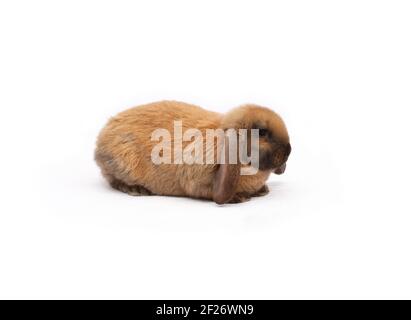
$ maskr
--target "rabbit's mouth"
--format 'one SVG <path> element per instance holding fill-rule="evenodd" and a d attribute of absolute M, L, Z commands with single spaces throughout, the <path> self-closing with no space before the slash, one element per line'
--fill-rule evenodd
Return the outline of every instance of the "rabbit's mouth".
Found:
<path fill-rule="evenodd" d="M 280 175 L 284 173 L 286 169 L 286 163 L 283 164 L 279 167 L 273 169 L 273 172 L 278 175 Z"/>

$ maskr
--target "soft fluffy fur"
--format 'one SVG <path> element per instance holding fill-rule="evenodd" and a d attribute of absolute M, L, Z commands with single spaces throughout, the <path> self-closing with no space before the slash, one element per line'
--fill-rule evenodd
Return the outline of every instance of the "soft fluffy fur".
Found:
<path fill-rule="evenodd" d="M 101 132 L 98 138 L 95 159 L 105 177 L 113 188 L 134 195 L 158 195 L 183 196 L 206 199 L 213 199 L 216 203 L 235 202 L 241 202 L 247 200 L 252 196 L 259 196 L 268 193 L 268 189 L 265 183 L 272 171 L 285 167 L 285 163 L 291 150 L 287 130 L 281 118 L 275 113 L 269 109 L 254 105 L 245 105 L 234 109 L 225 115 L 208 111 L 196 106 L 176 101 L 161 101 L 133 108 L 125 111 L 112 118 Z M 257 174 L 249 176 L 238 176 L 238 165 L 231 165 L 227 166 L 215 164 L 194 165 L 182 164 L 168 164 L 154 165 L 151 160 L 151 151 L 158 141 L 151 141 L 151 133 L 158 128 L 167 129 L 173 138 L 173 120 L 182 120 L 183 130 L 190 128 L 198 128 L 205 138 L 205 129 L 252 128 L 264 129 L 265 135 L 260 137 L 260 169 Z M 183 147 L 191 142 L 183 142 Z M 204 152 L 211 152 L 206 150 L 204 141 Z"/>

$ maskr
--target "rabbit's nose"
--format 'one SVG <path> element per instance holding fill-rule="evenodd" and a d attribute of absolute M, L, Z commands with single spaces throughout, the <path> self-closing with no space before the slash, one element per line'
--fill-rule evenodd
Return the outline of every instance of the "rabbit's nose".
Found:
<path fill-rule="evenodd" d="M 290 155 L 292 149 L 290 143 L 288 143 L 285 147 L 285 153 L 287 157 Z"/>
<path fill-rule="evenodd" d="M 274 169 L 274 173 L 280 175 L 284 173 L 286 169 L 286 163 L 285 163 L 279 167 Z"/>

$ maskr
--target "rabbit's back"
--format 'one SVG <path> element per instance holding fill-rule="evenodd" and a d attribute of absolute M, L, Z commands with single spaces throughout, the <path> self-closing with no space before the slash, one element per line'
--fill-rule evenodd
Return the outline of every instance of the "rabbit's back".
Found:
<path fill-rule="evenodd" d="M 218 128 L 221 121 L 221 115 L 217 113 L 208 111 L 196 106 L 180 102 L 170 101 L 162 101 L 133 108 L 120 113 L 111 119 L 103 129 L 98 137 L 95 158 L 105 177 L 112 186 L 123 183 L 129 186 L 140 186 L 155 194 L 164 195 L 190 196 L 201 198 L 211 198 L 212 188 L 212 181 L 215 165 L 162 164 L 158 165 L 154 164 L 151 158 L 152 149 L 160 142 L 151 139 L 154 129 L 164 129 L 168 131 L 173 145 L 174 129 L 175 121 L 181 121 L 183 131 L 189 128 L 199 129 L 205 138 L 205 130 Z M 170 151 L 173 156 L 173 150 L 170 145 Z"/>

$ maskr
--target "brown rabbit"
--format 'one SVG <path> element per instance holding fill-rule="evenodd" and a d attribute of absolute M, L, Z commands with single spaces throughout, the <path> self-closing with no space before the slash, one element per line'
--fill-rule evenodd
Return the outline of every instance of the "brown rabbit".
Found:
<path fill-rule="evenodd" d="M 261 196 L 270 192 L 265 183 L 271 172 L 278 174 L 284 173 L 286 162 L 291 151 L 287 129 L 281 118 L 269 109 L 255 105 L 244 105 L 234 109 L 225 115 L 205 110 L 197 106 L 175 101 L 162 101 L 136 107 L 125 111 L 112 118 L 98 136 L 95 159 L 105 177 L 113 188 L 132 195 L 158 195 L 181 196 L 214 200 L 217 204 L 243 202 L 254 196 Z M 206 163 L 202 164 L 172 163 L 154 164 L 151 155 L 158 141 L 152 141 L 152 132 L 160 127 L 173 134 L 173 125 L 176 120 L 181 121 L 183 133 L 190 128 L 197 128 L 205 138 L 207 129 L 259 129 L 259 169 L 255 175 L 240 175 L 241 164 L 230 164 Z M 211 153 L 214 158 L 219 156 L 220 149 L 215 145 L 211 147 L 204 143 L 204 154 Z M 174 155 L 172 148 L 176 142 L 170 134 L 172 144 L 167 145 L 162 152 Z M 182 141 L 182 148 L 186 147 L 190 141 Z"/>

